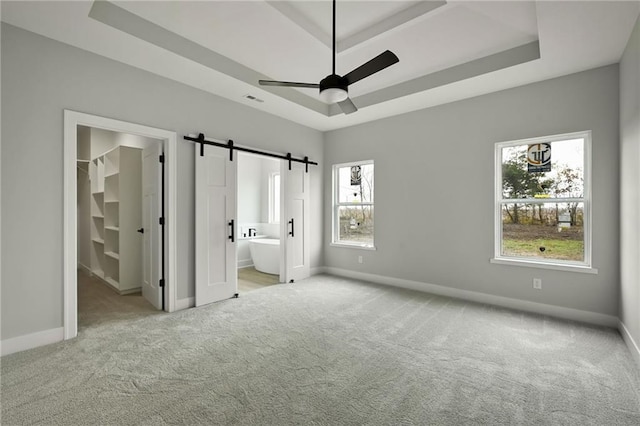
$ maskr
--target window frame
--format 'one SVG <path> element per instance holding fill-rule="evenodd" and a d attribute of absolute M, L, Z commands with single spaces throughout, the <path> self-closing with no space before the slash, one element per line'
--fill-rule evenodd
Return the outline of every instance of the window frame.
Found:
<path fill-rule="evenodd" d="M 279 224 L 281 220 L 280 216 L 282 197 L 280 172 L 271 172 L 269 175 L 268 186 L 269 184 L 268 210 L 269 212 L 268 223 L 273 224 Z M 277 204 L 275 199 L 276 191 L 279 191 L 279 199 Z M 279 179 L 277 186 L 275 181 L 276 175 Z M 276 207 L 278 210 L 278 214 L 276 214 Z"/>
<path fill-rule="evenodd" d="M 369 165 L 373 165 L 374 169 L 374 183 L 375 181 L 375 165 L 374 160 L 362 160 L 357 161 L 335 164 L 332 167 L 332 227 L 331 246 L 369 250 L 376 250 L 375 243 L 375 217 L 374 215 L 372 240 L 371 244 L 343 241 L 339 240 L 339 208 L 345 206 L 353 206 L 353 203 L 343 202 L 339 202 L 339 169 L 345 167 Z M 375 210 L 375 182 L 374 185 L 374 193 L 373 202 L 361 202 L 357 205 L 370 206 Z"/>
<path fill-rule="evenodd" d="M 494 168 L 494 256 L 490 259 L 491 263 L 579 272 L 592 273 L 597 273 L 597 269 L 592 267 L 592 132 L 588 131 L 583 131 L 494 143 Z M 502 255 L 502 233 L 503 229 L 502 208 L 504 204 L 538 204 L 553 203 L 559 200 L 563 202 L 583 202 L 584 261 L 570 261 L 555 259 L 546 259 L 508 256 Z M 503 198 L 502 157 L 503 149 L 509 147 L 535 144 L 540 143 L 551 143 L 573 139 L 583 139 L 584 143 L 583 150 L 583 197 L 542 198 L 523 198 L 515 199 Z"/>

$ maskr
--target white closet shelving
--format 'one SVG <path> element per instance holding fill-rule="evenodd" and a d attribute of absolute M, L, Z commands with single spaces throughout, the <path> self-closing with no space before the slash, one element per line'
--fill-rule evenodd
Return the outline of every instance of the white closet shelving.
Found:
<path fill-rule="evenodd" d="M 140 290 L 142 281 L 142 235 L 136 231 L 142 227 L 142 209 L 141 172 L 142 150 L 135 148 L 119 146 L 92 160 L 90 166 L 92 201 L 91 209 L 92 221 L 91 233 L 92 243 L 91 267 L 93 274 L 101 278 L 121 294 L 136 292 Z"/>

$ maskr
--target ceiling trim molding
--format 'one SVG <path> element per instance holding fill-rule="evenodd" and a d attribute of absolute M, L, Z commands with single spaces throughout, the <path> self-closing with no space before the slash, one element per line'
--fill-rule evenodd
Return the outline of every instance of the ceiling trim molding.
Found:
<path fill-rule="evenodd" d="M 288 2 L 282 1 L 266 1 L 266 3 L 270 5 L 293 23 L 305 31 L 328 48 L 332 50 L 332 34 L 327 34 L 323 29 L 300 12 Z"/>
<path fill-rule="evenodd" d="M 363 29 L 341 40 L 336 40 L 336 52 L 341 53 L 368 41 L 378 36 L 401 26 L 434 10 L 448 4 L 445 0 L 439 0 L 437 1 L 425 1 L 419 2 L 388 17 L 378 21 Z M 295 24 L 319 41 L 328 48 L 332 50 L 332 34 L 328 34 L 319 26 L 308 18 L 288 2 L 282 1 L 265 1 L 270 5 Z"/>
<path fill-rule="evenodd" d="M 339 53 L 346 51 L 356 46 L 372 39 L 380 35 L 397 28 L 415 19 L 427 14 L 440 7 L 447 5 L 446 1 L 442 0 L 440 1 L 432 1 L 420 2 L 401 11 L 387 18 L 383 19 L 360 31 L 344 39 L 337 42 L 336 50 Z"/>
<path fill-rule="evenodd" d="M 308 109 L 329 117 L 343 113 L 337 104 L 328 105 L 298 91 L 288 88 L 259 86 L 258 80 L 271 78 L 166 29 L 107 1 L 95 1 L 89 13 L 88 17 L 157 46 L 255 87 L 273 94 Z M 535 41 L 407 81 L 366 94 L 352 99 L 359 109 L 413 94 L 531 61 L 540 58 L 539 41 Z M 407 20 L 410 15 L 406 14 L 403 19 Z M 405 11 L 417 7 L 413 6 Z M 393 16 L 402 15 L 401 12 Z"/>
<path fill-rule="evenodd" d="M 535 41 L 520 46 L 490 55 L 452 67 L 429 74 L 401 83 L 362 95 L 356 98 L 352 99 L 358 108 L 362 108 L 432 89 L 492 72 L 540 59 L 540 48 L 539 41 Z M 337 115 L 342 113 L 338 105 L 331 105 L 329 109 L 329 116 Z"/>
<path fill-rule="evenodd" d="M 328 105 L 322 102 L 295 90 L 273 90 L 259 85 L 257 80 L 264 79 L 271 80 L 272 78 L 243 65 L 164 28 L 107 1 L 94 1 L 88 16 L 93 19 L 123 32 L 169 51 L 219 72 L 263 90 L 267 91 L 299 105 L 324 115 L 328 117 Z"/>

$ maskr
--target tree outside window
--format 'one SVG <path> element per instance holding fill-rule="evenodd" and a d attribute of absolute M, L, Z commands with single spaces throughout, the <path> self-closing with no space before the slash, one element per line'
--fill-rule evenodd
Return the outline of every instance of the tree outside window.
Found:
<path fill-rule="evenodd" d="M 333 243 L 365 247 L 374 247 L 374 165 L 372 160 L 354 163 L 335 165 L 333 169 L 334 173 L 334 200 L 333 207 L 334 211 L 333 220 L 334 224 Z"/>
<path fill-rule="evenodd" d="M 588 177 L 589 173 L 587 160 L 590 146 L 590 132 L 577 133 L 496 144 L 496 193 L 497 201 L 496 224 L 496 258 L 515 258 L 539 261 L 545 263 L 564 263 L 590 266 L 589 221 Z M 550 171 L 530 171 L 528 164 L 528 147 L 541 143 L 549 143 L 551 148 Z"/>

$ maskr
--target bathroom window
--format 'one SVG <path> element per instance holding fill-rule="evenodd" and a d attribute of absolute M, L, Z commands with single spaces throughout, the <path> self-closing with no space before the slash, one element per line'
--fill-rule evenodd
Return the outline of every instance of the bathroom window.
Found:
<path fill-rule="evenodd" d="M 591 267 L 591 215 L 590 184 L 591 132 L 579 132 L 496 144 L 495 169 L 496 194 L 495 215 L 495 255 L 492 263 L 518 263 L 525 266 L 542 267 L 596 273 Z"/>
<path fill-rule="evenodd" d="M 281 205 L 280 196 L 280 173 L 271 173 L 269 179 L 269 223 L 273 223 L 275 224 L 280 223 L 280 203 Z"/>
<path fill-rule="evenodd" d="M 370 249 L 374 249 L 374 161 L 363 161 L 352 163 L 333 165 L 333 233 L 332 244 L 337 245 Z"/>

